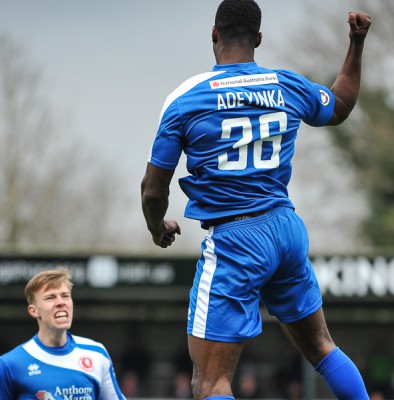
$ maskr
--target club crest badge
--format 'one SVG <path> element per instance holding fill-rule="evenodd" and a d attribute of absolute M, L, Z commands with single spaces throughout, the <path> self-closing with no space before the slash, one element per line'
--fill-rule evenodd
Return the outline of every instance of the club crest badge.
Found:
<path fill-rule="evenodd" d="M 324 106 L 328 105 L 330 101 L 330 97 L 329 97 L 328 93 L 322 90 L 320 90 L 321 100 L 321 101 Z"/>
<path fill-rule="evenodd" d="M 94 368 L 93 360 L 90 357 L 86 356 L 82 356 L 79 361 L 80 367 L 84 370 L 88 372 L 91 372 Z"/>
<path fill-rule="evenodd" d="M 51 393 L 43 390 L 40 391 L 36 393 L 36 398 L 39 400 L 55 400 Z"/>

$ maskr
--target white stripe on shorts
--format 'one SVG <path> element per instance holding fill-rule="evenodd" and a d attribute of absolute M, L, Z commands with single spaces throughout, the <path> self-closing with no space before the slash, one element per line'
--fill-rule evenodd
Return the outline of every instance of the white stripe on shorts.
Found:
<path fill-rule="evenodd" d="M 205 338 L 206 326 L 209 303 L 209 297 L 211 285 L 214 273 L 216 269 L 217 257 L 214 251 L 215 245 L 211 235 L 206 235 L 206 248 L 203 252 L 203 254 L 205 261 L 202 274 L 200 278 L 197 295 L 196 308 L 194 318 L 192 335 L 201 338 Z"/>

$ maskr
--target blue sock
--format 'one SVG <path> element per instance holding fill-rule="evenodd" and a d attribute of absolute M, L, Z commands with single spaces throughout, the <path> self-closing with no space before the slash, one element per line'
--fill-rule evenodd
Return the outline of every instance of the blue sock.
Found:
<path fill-rule="evenodd" d="M 211 396 L 204 399 L 205 400 L 235 400 L 235 398 L 233 396 L 229 395 L 219 395 L 215 396 Z"/>
<path fill-rule="evenodd" d="M 337 347 L 320 361 L 315 368 L 323 377 L 336 398 L 340 400 L 368 400 L 369 398 L 362 378 L 360 373 L 355 365 L 346 354 L 345 354 Z"/>

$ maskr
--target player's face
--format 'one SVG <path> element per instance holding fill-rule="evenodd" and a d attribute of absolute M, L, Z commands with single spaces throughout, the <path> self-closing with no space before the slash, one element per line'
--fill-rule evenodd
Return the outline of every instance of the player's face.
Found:
<path fill-rule="evenodd" d="M 29 306 L 29 311 L 32 316 L 37 319 L 41 330 L 42 329 L 53 331 L 67 331 L 71 327 L 73 315 L 73 303 L 70 291 L 65 283 L 63 283 L 59 286 L 55 287 L 44 287 L 35 294 L 35 303 Z"/>

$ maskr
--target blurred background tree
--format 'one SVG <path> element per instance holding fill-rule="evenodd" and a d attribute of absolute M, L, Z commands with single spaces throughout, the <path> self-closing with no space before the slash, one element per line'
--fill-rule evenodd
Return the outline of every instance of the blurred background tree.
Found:
<path fill-rule="evenodd" d="M 74 137 L 67 124 L 60 124 L 49 105 L 49 101 L 40 93 L 43 81 L 39 70 L 29 62 L 27 50 L 7 36 L 0 34 L 0 227 L 0 244 L 10 249 L 17 250 L 44 248 L 53 250 L 57 248 L 66 249 L 94 248 L 114 246 L 119 239 L 112 228 L 120 207 L 126 209 L 127 195 L 122 186 L 121 181 L 114 171 L 95 155 L 88 152 L 83 142 Z"/>
<path fill-rule="evenodd" d="M 394 125 L 394 110 L 389 102 L 386 91 L 380 88 L 366 87 L 360 93 L 358 105 L 358 117 L 350 123 L 331 128 L 333 143 L 340 149 L 348 163 L 355 168 L 358 181 L 367 195 L 371 212 L 361 225 L 362 234 L 368 238 L 373 247 L 382 248 L 392 246 L 394 238 L 394 137 L 392 130 Z"/>
<path fill-rule="evenodd" d="M 137 48 L 129 47 L 122 40 L 140 32 L 139 22 L 152 5 L 140 3 L 139 13 L 130 13 L 135 19 L 133 24 L 127 19 L 127 34 L 115 35 L 120 44 L 107 40 L 99 41 L 87 22 L 95 21 L 97 32 L 101 32 L 100 13 L 85 22 L 83 17 L 75 20 L 85 40 L 75 44 L 74 29 L 54 12 L 52 23 L 26 30 L 14 20 L 15 28 L 6 30 L 21 35 L 22 40 L 36 52 L 49 47 L 51 51 L 42 51 L 42 62 L 52 67 L 56 82 L 53 87 L 69 86 L 65 97 L 77 110 L 72 117 L 83 122 L 77 135 L 63 120 L 59 121 L 57 103 L 48 97 L 48 88 L 40 73 L 28 59 L 26 50 L 8 38 L 1 38 L 0 105 L 0 243 L 23 248 L 40 245 L 74 248 L 107 247 L 111 250 L 162 252 L 152 244 L 140 211 L 139 186 L 145 168 L 146 158 L 163 98 L 182 80 L 211 66 L 212 56 L 209 50 L 209 34 L 201 41 L 201 30 L 211 23 L 211 18 L 187 26 L 199 51 L 184 61 L 184 41 L 161 35 L 160 45 L 155 52 L 144 52 L 143 42 L 135 42 Z M 310 231 L 311 251 L 315 253 L 364 251 L 368 246 L 381 249 L 392 244 L 392 210 L 390 202 L 392 177 L 390 127 L 393 104 L 393 82 L 390 75 L 394 65 L 391 47 L 393 11 L 394 5 L 387 0 L 348 0 L 344 2 L 320 2 L 304 0 L 296 5 L 290 2 L 285 15 L 280 15 L 270 28 L 264 15 L 272 13 L 269 4 L 263 14 L 263 32 L 267 40 L 255 55 L 261 65 L 274 68 L 289 68 L 330 86 L 342 63 L 348 43 L 347 9 L 364 9 L 372 15 L 373 23 L 365 48 L 362 90 L 359 103 L 348 121 L 337 130 L 299 135 L 290 194 Z M 177 178 L 185 173 L 183 162 L 174 179 L 169 215 L 182 223 L 182 235 L 171 251 L 198 252 L 201 232 L 198 223 L 183 218 L 183 210 L 186 199 L 177 184 Z M 61 23 L 61 42 L 47 43 L 42 39 L 49 36 L 55 20 Z M 155 59 L 169 55 L 163 62 L 171 66 L 162 74 L 156 72 Z M 148 81 L 157 89 L 154 96 L 145 88 Z M 145 58 L 145 63 L 135 63 L 130 54 Z M 111 164 L 104 161 L 105 147 L 112 158 Z M 119 176 L 122 165 L 127 165 L 127 177 Z M 65 68 L 61 69 L 54 59 L 63 61 Z M 192 6 L 185 5 L 183 11 L 188 15 Z M 204 7 L 216 7 L 206 0 Z M 153 114 L 145 113 L 148 103 Z M 156 24 L 157 33 L 163 26 Z M 133 150 L 138 140 L 138 151 Z"/>
<path fill-rule="evenodd" d="M 329 128 L 331 140 L 341 154 L 343 163 L 354 169 L 358 186 L 364 193 L 368 202 L 369 212 L 360 225 L 360 233 L 372 248 L 381 249 L 393 247 L 394 229 L 394 137 L 392 130 L 394 125 L 394 107 L 392 69 L 394 62 L 394 56 L 391 51 L 394 34 L 394 3 L 386 0 L 379 0 L 375 2 L 353 1 L 354 9 L 366 11 L 372 18 L 372 26 L 368 35 L 364 52 L 362 84 L 358 103 L 350 118 L 340 126 Z M 310 22 L 303 24 L 305 28 L 297 31 L 293 39 L 295 44 L 297 57 L 291 54 L 291 63 L 293 68 L 317 81 L 321 81 L 330 88 L 344 59 L 344 52 L 348 44 L 348 28 L 334 4 L 329 14 L 324 16 L 324 24 L 318 23 L 323 14 L 319 4 L 309 0 L 308 15 L 303 16 Z M 288 52 L 283 48 L 284 57 L 288 57 Z"/>

